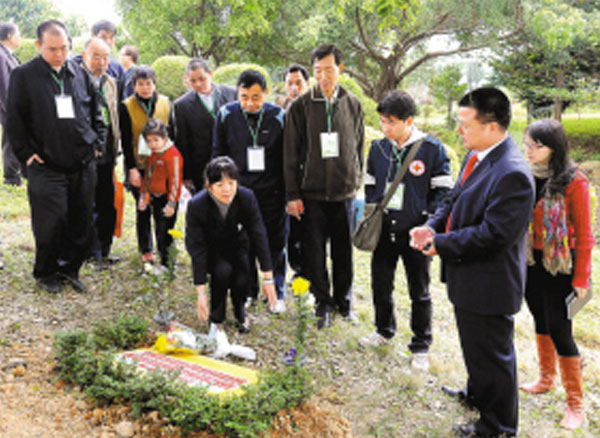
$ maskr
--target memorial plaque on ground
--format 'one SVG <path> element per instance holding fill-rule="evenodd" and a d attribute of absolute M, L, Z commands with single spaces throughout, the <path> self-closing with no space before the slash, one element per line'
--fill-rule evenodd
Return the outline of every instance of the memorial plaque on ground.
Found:
<path fill-rule="evenodd" d="M 216 394 L 239 394 L 243 393 L 241 386 L 257 383 L 258 379 L 256 371 L 226 362 L 195 354 L 176 354 L 168 355 L 158 353 L 149 349 L 141 349 L 122 353 L 120 357 L 127 362 L 134 364 L 142 370 L 153 370 L 158 369 L 167 371 L 176 370 L 180 371 L 178 379 L 192 386 L 206 387 L 209 392 Z"/>

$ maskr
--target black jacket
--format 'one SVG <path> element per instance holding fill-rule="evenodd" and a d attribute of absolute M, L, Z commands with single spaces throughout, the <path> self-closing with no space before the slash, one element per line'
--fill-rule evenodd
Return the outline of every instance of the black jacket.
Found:
<path fill-rule="evenodd" d="M 234 102 L 220 108 L 215 125 L 215 130 L 213 142 L 213 157 L 225 155 L 233 159 L 239 169 L 241 184 L 252 189 L 261 202 L 265 195 L 270 197 L 274 196 L 283 199 L 285 191 L 285 186 L 283 176 L 283 128 L 285 112 L 281 107 L 265 102 L 261 110 L 263 112 L 257 140 L 257 144 L 264 147 L 265 171 L 259 172 L 252 172 L 248 170 L 247 155 L 247 149 L 254 143 L 244 114 L 239 102 Z M 247 114 L 250 123 L 255 130 L 260 118 L 258 114 Z"/>
<path fill-rule="evenodd" d="M 172 114 L 174 121 L 169 124 L 174 127 L 174 140 L 184 159 L 184 180 L 202 181 L 202 176 L 206 165 L 210 159 L 213 142 L 213 129 L 215 118 L 208 111 L 195 91 L 192 90 L 175 100 Z M 215 104 L 214 113 L 218 111 L 220 107 L 236 99 L 236 90 L 227 86 L 214 84 Z M 199 191 L 202 186 L 196 187 Z"/>
<path fill-rule="evenodd" d="M 32 60 L 14 70 L 11 75 L 8 94 L 6 128 L 16 156 L 25 163 L 33 154 L 37 154 L 45 161 L 44 165 L 55 170 L 65 172 L 76 171 L 93 158 L 95 150 L 101 151 L 106 138 L 106 130 L 100 108 L 100 102 L 89 75 L 81 67 L 71 60 L 67 60 L 58 75 L 64 82 L 64 93 L 72 97 L 75 118 L 59 120 L 54 97 L 60 94 L 60 87 L 51 74 L 52 68 L 39 55 Z"/>
<path fill-rule="evenodd" d="M 267 237 L 262 218 L 256 198 L 251 190 L 240 186 L 229 208 L 227 216 L 223 218 L 217 206 L 206 189 L 196 194 L 188 204 L 186 219 L 186 248 L 192 260 L 192 268 L 195 285 L 205 284 L 207 280 L 207 274 L 210 269 L 209 262 L 214 260 L 217 254 L 227 258 L 234 257 L 241 251 L 248 252 L 250 244 L 257 256 L 262 270 L 267 271 L 272 269 L 272 265 Z"/>

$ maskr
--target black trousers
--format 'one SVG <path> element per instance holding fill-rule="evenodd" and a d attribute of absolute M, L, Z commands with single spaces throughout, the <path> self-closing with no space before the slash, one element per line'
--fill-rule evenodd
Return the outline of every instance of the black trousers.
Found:
<path fill-rule="evenodd" d="M 525 297 L 528 306 L 534 318 L 536 334 L 550 335 L 559 355 L 568 357 L 579 356 L 578 348 L 573 338 L 572 321 L 567 318 L 565 299 L 572 291 L 572 275 L 558 274 L 554 277 L 544 269 L 542 262 L 542 252 L 535 250 L 534 257 L 536 264 L 528 267 Z"/>
<path fill-rule="evenodd" d="M 287 252 L 288 262 L 290 266 L 295 272 L 296 275 L 302 276 L 304 275 L 304 271 L 302 267 L 302 251 L 303 229 L 303 222 L 290 215 L 289 217 L 289 231 L 287 241 Z"/>
<path fill-rule="evenodd" d="M 97 181 L 95 191 L 95 197 L 93 219 L 93 234 L 92 257 L 97 258 L 106 257 L 109 255 L 113 239 L 117 213 L 114 205 L 115 193 L 115 188 L 113 176 L 114 165 L 110 163 L 96 165 L 97 173 Z"/>
<path fill-rule="evenodd" d="M 210 302 L 210 321 L 216 323 L 222 323 L 226 317 L 226 307 L 228 290 L 230 290 L 234 313 L 236 320 L 241 323 L 245 323 L 245 311 L 244 304 L 247 296 L 250 283 L 249 268 L 249 255 L 247 251 L 240 249 L 238 253 L 225 255 L 221 254 L 216 254 L 212 257 L 211 264 L 209 268 L 211 301 Z"/>
<path fill-rule="evenodd" d="M 34 161 L 28 168 L 28 193 L 31 209 L 32 225 L 36 247 L 34 278 L 41 278 L 53 275 L 60 271 L 72 274 L 77 274 L 88 252 L 90 245 L 94 190 L 96 182 L 96 173 L 95 164 L 92 160 L 80 170 L 72 173 L 58 172 Z"/>
<path fill-rule="evenodd" d="M 21 178 L 26 176 L 26 166 L 21 163 L 17 158 L 14 153 L 3 125 L 2 128 L 2 155 L 4 184 L 21 185 Z"/>
<path fill-rule="evenodd" d="M 476 429 L 482 436 L 506 434 L 512 436 L 516 435 L 518 424 L 518 395 L 516 365 L 516 356 L 513 343 L 514 331 L 514 318 L 510 315 L 482 315 L 454 307 L 455 315 L 464 359 L 468 375 L 467 388 L 467 396 L 472 399 L 480 414 L 480 418 L 475 424 Z"/>
<path fill-rule="evenodd" d="M 411 309 L 410 324 L 413 334 L 412 338 L 408 346 L 409 350 L 414 353 L 427 352 L 432 342 L 432 302 L 429 290 L 430 276 L 429 271 L 431 258 L 410 247 L 408 231 L 392 233 L 384 227 L 379 243 L 372 256 L 371 263 L 371 281 L 375 314 L 375 325 L 378 333 L 387 338 L 393 337 L 396 331 L 396 320 L 394 314 L 394 302 L 393 297 L 395 273 L 398 259 L 402 257 L 411 303 Z"/>
<path fill-rule="evenodd" d="M 150 206 L 146 208 L 151 211 L 155 228 L 155 236 L 161 260 L 161 264 L 168 267 L 170 257 L 169 250 L 174 238 L 167 232 L 174 227 L 177 219 L 177 213 L 178 205 L 175 206 L 175 213 L 169 217 L 164 216 L 163 209 L 166 205 L 168 201 L 168 196 L 166 195 L 157 196 L 151 195 L 151 199 Z"/>
<path fill-rule="evenodd" d="M 153 244 L 151 232 L 151 210 L 148 208 L 141 212 L 137 207 L 139 199 L 140 189 L 131 185 L 130 183 L 127 183 L 128 188 L 131 192 L 135 200 L 136 210 L 136 231 L 138 243 L 138 249 L 141 254 L 152 252 L 153 248 Z M 143 179 L 145 171 L 138 169 L 140 173 L 140 177 Z"/>
<path fill-rule="evenodd" d="M 257 195 L 255 193 L 268 238 L 270 254 L 273 265 L 273 272 L 277 297 L 281 300 L 285 295 L 285 280 L 286 270 L 285 253 L 286 227 L 287 215 L 285 211 L 285 200 L 283 197 L 264 194 Z M 250 258 L 253 262 L 250 267 L 250 273 L 252 280 L 252 286 L 250 290 L 250 296 L 255 299 L 259 293 L 258 273 L 256 265 L 256 255 L 251 246 L 250 251 Z"/>
<path fill-rule="evenodd" d="M 317 303 L 317 315 L 320 316 L 337 308 L 342 315 L 347 315 L 351 310 L 353 271 L 352 242 L 351 237 L 354 225 L 355 209 L 355 198 L 351 197 L 343 201 L 334 202 L 310 200 L 304 200 L 305 211 L 302 217 L 304 231 L 302 247 L 303 255 L 303 263 L 308 279 L 311 283 L 311 291 L 314 295 Z M 330 252 L 332 268 L 333 297 L 330 293 L 330 282 L 326 262 L 326 244 L 330 241 Z"/>

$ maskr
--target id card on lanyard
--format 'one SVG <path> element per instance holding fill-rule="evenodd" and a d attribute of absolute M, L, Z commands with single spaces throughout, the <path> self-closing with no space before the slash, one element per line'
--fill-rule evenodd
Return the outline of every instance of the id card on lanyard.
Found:
<path fill-rule="evenodd" d="M 320 132 L 321 156 L 323 159 L 338 158 L 340 154 L 339 151 L 339 134 L 336 132 L 331 132 L 332 121 L 333 113 L 333 104 L 330 103 L 328 99 L 325 100 L 326 107 L 328 132 Z"/>
<path fill-rule="evenodd" d="M 137 152 L 138 156 L 151 156 L 152 152 L 147 143 L 142 133 L 140 133 L 137 143 Z M 140 101 L 139 102 L 145 112 L 147 117 L 146 120 L 150 120 L 152 113 L 153 97 L 151 97 L 147 106 L 144 102 Z"/>
<path fill-rule="evenodd" d="M 247 170 L 251 172 L 261 172 L 265 171 L 265 147 L 258 145 L 258 139 L 260 127 L 263 119 L 264 109 L 260 109 L 259 117 L 255 129 L 252 127 L 245 110 L 242 110 L 247 123 L 248 128 L 253 141 L 252 146 L 247 147 Z"/>
<path fill-rule="evenodd" d="M 50 73 L 59 86 L 60 90 L 60 95 L 55 95 L 55 101 L 57 113 L 57 118 L 62 119 L 74 119 L 75 117 L 73 105 L 72 96 L 64 94 L 64 79 L 59 78 L 57 74 L 53 71 Z"/>

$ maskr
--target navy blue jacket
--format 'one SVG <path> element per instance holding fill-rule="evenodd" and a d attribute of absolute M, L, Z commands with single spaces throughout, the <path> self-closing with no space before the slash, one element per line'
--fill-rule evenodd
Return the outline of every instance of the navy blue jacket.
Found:
<path fill-rule="evenodd" d="M 254 143 L 240 104 L 236 101 L 221 107 L 218 113 L 214 128 L 213 143 L 213 157 L 224 155 L 228 156 L 234 160 L 240 172 L 240 184 L 251 189 L 259 196 L 265 194 L 283 196 L 285 189 L 283 174 L 283 137 L 284 117 L 285 113 L 283 109 L 270 103 L 265 103 L 261 109 L 264 113 L 260 127 L 257 143 L 265 148 L 265 172 L 249 172 L 247 164 L 247 148 Z M 249 118 L 257 118 L 257 115 L 248 114 Z"/>
<path fill-rule="evenodd" d="M 217 255 L 227 258 L 238 258 L 240 251 L 248 253 L 250 243 L 260 263 L 262 272 L 272 270 L 272 265 L 266 232 L 257 201 L 252 191 L 239 185 L 238 190 L 229 208 L 226 218 L 223 218 L 215 202 L 206 189 L 199 192 L 190 200 L 187 210 L 186 221 L 186 248 L 192 260 L 192 266 L 194 281 L 194 285 L 205 284 L 211 268 L 211 260 L 215 260 Z"/>
<path fill-rule="evenodd" d="M 521 305 L 524 291 L 526 271 L 526 232 L 531 219 L 534 202 L 534 184 L 529 167 L 514 140 L 509 136 L 486 156 L 475 168 L 462 187 L 457 183 L 452 191 L 439 206 L 434 216 L 426 224 L 437 232 L 434 239 L 435 247 L 444 264 L 445 278 L 450 301 L 458 308 L 482 315 L 506 315 L 518 312 Z M 449 233 L 444 233 L 450 214 L 452 214 Z M 471 153 L 465 158 L 462 173 Z"/>
<path fill-rule="evenodd" d="M 425 135 L 414 128 L 413 134 L 409 140 L 409 144 L 402 147 L 406 149 L 405 155 L 423 137 L 424 141 L 403 178 L 404 190 L 403 209 L 399 210 L 393 209 L 388 205 L 388 209 L 384 219 L 389 227 L 390 232 L 399 232 L 406 231 L 413 227 L 424 223 L 427 219 L 436 209 L 439 203 L 452 188 L 452 181 L 449 158 L 443 145 L 440 141 L 429 135 Z M 386 138 L 372 142 L 367 163 L 367 173 L 365 177 L 365 202 L 370 203 L 378 203 L 383 197 L 388 183 L 392 183 L 401 164 L 392 150 L 395 146 Z"/>

